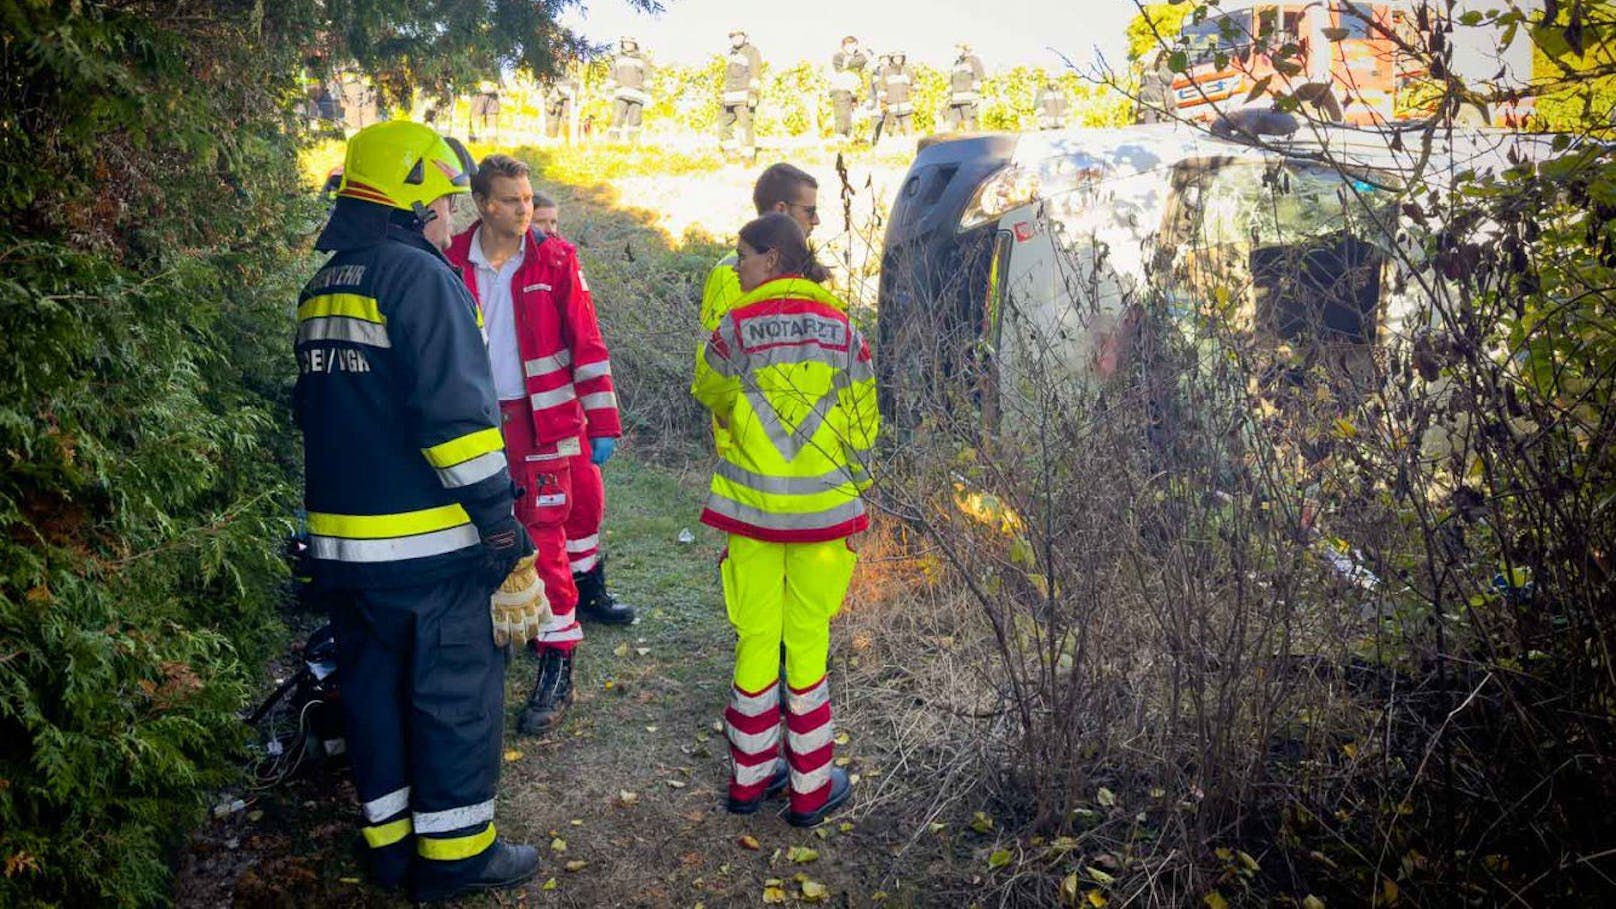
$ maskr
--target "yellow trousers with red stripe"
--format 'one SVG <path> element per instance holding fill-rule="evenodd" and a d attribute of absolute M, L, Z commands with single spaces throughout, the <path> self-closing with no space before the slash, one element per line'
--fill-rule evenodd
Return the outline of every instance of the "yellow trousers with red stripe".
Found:
<path fill-rule="evenodd" d="M 723 585 L 728 616 L 737 633 L 734 684 L 743 691 L 760 691 L 778 680 L 781 648 L 784 644 L 787 684 L 801 690 L 824 679 L 828 661 L 830 620 L 840 611 L 858 558 L 843 539 L 814 543 L 774 543 L 731 534 L 722 567 Z"/>
<path fill-rule="evenodd" d="M 831 792 L 834 731 L 827 676 L 830 619 L 840 611 L 858 558 L 842 539 L 818 543 L 773 543 L 731 534 L 722 570 L 727 612 L 738 634 L 731 702 L 724 715 L 731 756 L 730 798 L 736 802 L 760 800 L 771 780 L 788 770 L 791 810 L 805 814 L 823 807 Z M 784 768 L 781 764 L 781 700 L 786 702 Z M 778 691 L 781 648 L 785 655 L 787 692 Z"/>

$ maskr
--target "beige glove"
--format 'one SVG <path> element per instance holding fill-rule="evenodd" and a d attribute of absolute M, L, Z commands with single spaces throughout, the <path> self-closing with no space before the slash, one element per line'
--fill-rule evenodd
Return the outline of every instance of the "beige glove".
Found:
<path fill-rule="evenodd" d="M 553 613 L 535 569 L 533 555 L 520 559 L 500 588 L 491 595 L 494 643 L 499 647 L 522 643 L 534 637 Z"/>

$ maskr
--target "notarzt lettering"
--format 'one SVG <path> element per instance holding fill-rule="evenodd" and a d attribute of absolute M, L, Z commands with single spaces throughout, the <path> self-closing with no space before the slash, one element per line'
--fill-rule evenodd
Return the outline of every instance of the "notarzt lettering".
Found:
<path fill-rule="evenodd" d="M 371 367 L 363 351 L 350 348 L 334 348 L 310 347 L 298 351 L 300 370 L 302 374 L 343 372 L 354 373 L 371 372 Z"/>
<path fill-rule="evenodd" d="M 743 343 L 749 351 L 769 346 L 810 343 L 816 343 L 822 346 L 845 350 L 848 345 L 848 326 L 843 322 L 809 313 L 798 314 L 761 316 L 742 320 L 739 326 Z"/>

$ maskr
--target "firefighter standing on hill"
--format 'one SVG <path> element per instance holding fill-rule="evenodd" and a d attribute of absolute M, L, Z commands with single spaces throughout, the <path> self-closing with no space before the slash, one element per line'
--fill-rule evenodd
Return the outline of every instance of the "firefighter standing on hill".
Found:
<path fill-rule="evenodd" d="M 883 112 L 877 135 L 911 135 L 914 109 L 912 94 L 914 78 L 912 68 L 907 64 L 905 52 L 895 51 L 885 57 L 885 63 L 876 75 L 878 96 Z"/>
<path fill-rule="evenodd" d="M 830 94 L 833 107 L 835 136 L 846 140 L 852 136 L 852 114 L 858 100 L 857 95 L 865 83 L 870 62 L 869 56 L 860 48 L 858 38 L 849 34 L 842 39 L 840 50 L 832 58 L 831 65 Z"/>
<path fill-rule="evenodd" d="M 647 88 L 653 67 L 642 55 L 636 38 L 625 36 L 620 39 L 619 54 L 613 59 L 606 88 L 613 95 L 613 114 L 608 136 L 615 141 L 638 142 L 642 128 L 644 107 L 651 101 Z"/>
<path fill-rule="evenodd" d="M 544 98 L 545 104 L 545 129 L 547 137 L 553 139 L 564 137 L 571 139 L 571 120 L 578 93 L 576 78 L 571 73 L 558 75 L 547 87 Z"/>
<path fill-rule="evenodd" d="M 962 42 L 956 45 L 957 55 L 950 73 L 950 104 L 948 110 L 948 118 L 951 129 L 955 131 L 973 131 L 977 129 L 982 84 L 985 77 L 985 71 L 981 60 L 972 51 L 971 45 Z"/>
<path fill-rule="evenodd" d="M 565 241 L 532 231 L 533 195 L 527 165 L 506 155 L 484 158 L 471 189 L 481 219 L 455 238 L 447 254 L 482 307 L 487 331 L 487 347 L 512 476 L 523 493 L 514 510 L 537 547 L 536 563 L 553 615 L 530 643 L 540 662 L 535 684 L 518 722 L 518 732 L 537 735 L 556 726 L 573 699 L 573 655 L 583 636 L 577 613 L 580 597 L 566 543 L 569 522 L 599 527 L 604 498 L 598 466 L 611 458 L 621 431 L 608 354 L 575 249 Z M 590 572 L 595 584 L 588 603 L 599 620 L 615 624 L 633 621 L 633 611 L 604 597 L 604 569 Z"/>
<path fill-rule="evenodd" d="M 410 884 L 414 898 L 432 902 L 472 891 L 513 887 L 536 873 L 537 850 L 498 839 L 493 822 L 503 720 L 503 660 L 495 644 L 490 596 L 532 547 L 515 517 L 492 380 L 479 333 L 476 305 L 438 249 L 447 244 L 453 197 L 468 192 L 474 165 L 462 146 L 422 124 L 396 120 L 362 129 L 348 144 L 338 198 L 316 246 L 333 254 L 302 291 L 297 309 L 295 418 L 303 433 L 312 596 L 329 611 L 337 644 L 349 757 L 365 823 L 362 829 L 370 875 L 382 887 Z"/>
<path fill-rule="evenodd" d="M 692 393 L 729 432 L 701 520 L 729 535 L 721 567 L 727 613 L 737 633 L 732 691 L 724 719 L 732 757 L 727 809 L 738 814 L 756 813 L 768 795 L 790 787 L 789 824 L 812 827 L 848 798 L 851 783 L 845 771 L 835 766 L 828 673 L 829 622 L 842 606 L 857 560 L 850 538 L 869 526 L 862 495 L 870 483 L 865 464 L 879 428 L 870 347 L 847 316 L 845 304 L 818 284 L 826 278 L 795 219 L 778 212 L 765 215 L 740 229 L 735 267 L 742 294 L 709 338 L 698 362 Z M 785 701 L 784 761 L 781 754 L 781 701 Z M 779 690 L 782 647 L 787 691 Z"/>
<path fill-rule="evenodd" d="M 1070 106 L 1069 98 L 1053 77 L 1049 77 L 1038 91 L 1034 101 L 1036 125 L 1039 130 L 1061 129 L 1065 127 Z"/>
<path fill-rule="evenodd" d="M 744 29 L 737 27 L 729 31 L 730 47 L 727 54 L 721 101 L 722 108 L 719 120 L 721 150 L 726 153 L 738 152 L 749 158 L 756 158 L 754 119 L 760 96 L 763 63 L 760 53 L 750 42 Z M 737 128 L 741 131 L 739 140 L 735 135 Z"/>

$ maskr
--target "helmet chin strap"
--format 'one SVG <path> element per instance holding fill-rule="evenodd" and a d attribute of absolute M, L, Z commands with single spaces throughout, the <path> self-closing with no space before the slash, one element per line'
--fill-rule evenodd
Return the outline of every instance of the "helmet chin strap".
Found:
<path fill-rule="evenodd" d="M 437 218 L 438 214 L 426 205 L 418 201 L 412 202 L 412 210 L 420 226 L 424 226 Z"/>

